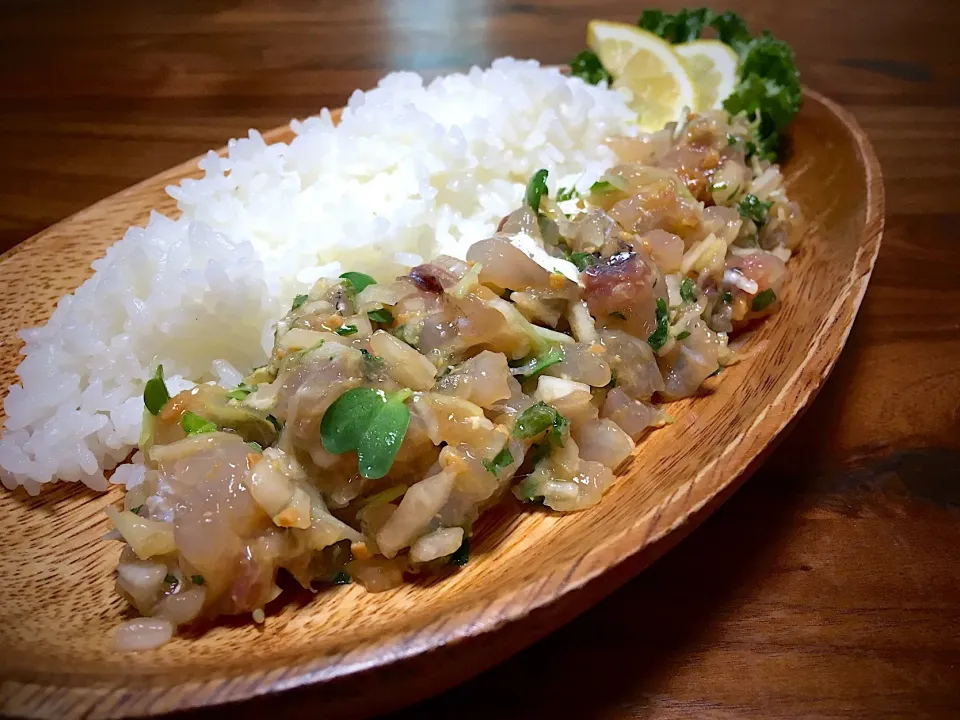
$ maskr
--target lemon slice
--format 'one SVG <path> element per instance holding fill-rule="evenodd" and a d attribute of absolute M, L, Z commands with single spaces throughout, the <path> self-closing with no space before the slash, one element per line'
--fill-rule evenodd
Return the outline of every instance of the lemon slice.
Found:
<path fill-rule="evenodd" d="M 699 102 L 696 111 L 701 111 L 720 108 L 723 102 L 733 91 L 737 81 L 738 56 L 731 47 L 717 40 L 693 40 L 672 47 L 686 69 L 697 89 Z"/>
<path fill-rule="evenodd" d="M 688 73 L 673 50 L 671 45 L 655 35 L 632 25 L 622 23 L 594 20 L 588 24 L 587 44 L 598 56 L 602 64 L 615 78 L 614 86 L 628 89 L 632 94 L 631 107 L 638 112 L 638 124 L 643 130 L 652 131 L 661 129 L 666 123 L 676 120 L 684 106 L 692 109 L 698 106 L 697 90 Z"/>

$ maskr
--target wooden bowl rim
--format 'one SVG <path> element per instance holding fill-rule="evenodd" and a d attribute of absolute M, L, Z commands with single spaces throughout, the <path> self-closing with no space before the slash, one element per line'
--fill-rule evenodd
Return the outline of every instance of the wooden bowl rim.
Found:
<path fill-rule="evenodd" d="M 129 712 L 131 703 L 138 706 L 132 713 L 140 716 L 234 702 L 354 675 L 367 674 L 454 643 L 479 639 L 553 604 L 642 553 L 645 561 L 635 571 L 653 561 L 704 519 L 744 482 L 776 439 L 809 405 L 833 368 L 848 337 L 874 267 L 883 234 L 885 201 L 881 168 L 869 140 L 851 113 L 817 92 L 804 88 L 805 99 L 822 105 L 837 118 L 855 142 L 866 185 L 866 217 L 844 290 L 838 295 L 834 313 L 849 305 L 852 314 L 836 350 L 824 356 L 814 342 L 777 397 L 738 437 L 763 436 L 760 454 L 740 459 L 727 481 L 685 510 L 673 522 L 657 528 L 657 519 L 673 504 L 686 502 L 693 486 L 722 455 L 628 527 L 608 537 L 603 543 L 587 549 L 571 567 L 565 579 L 548 594 L 533 593 L 527 602 L 504 602 L 498 614 L 478 620 L 468 607 L 453 607 L 445 617 L 448 626 L 457 629 L 443 640 L 420 643 L 395 635 L 366 641 L 350 647 L 350 661 L 326 667 L 317 658 L 286 664 L 281 674 L 253 669 L 245 673 L 210 674 L 201 680 L 164 685 L 162 675 L 157 683 L 126 687 L 122 683 L 91 686 L 50 683 L 69 675 L 49 672 L 36 679 L 4 678 L 0 681 L 0 709 L 37 710 L 40 716 L 59 717 L 44 713 L 44 700 L 56 698 L 56 705 L 81 715 L 113 715 L 116 711 Z M 196 167 L 198 156 L 112 195 L 72 215 L 0 255 L 0 265 L 21 252 L 29 252 L 41 238 L 129 194 L 164 181 L 173 173 L 185 174 Z M 799 375 L 814 368 L 818 379 L 790 399 L 788 412 L 780 414 L 777 423 L 759 429 L 769 412 L 783 404 Z M 604 555 L 605 562 L 584 571 L 582 560 L 592 554 Z M 284 125 L 262 134 L 268 143 L 290 133 Z M 531 579 L 508 594 L 512 598 L 530 589 Z M 642 534 L 636 530 L 649 524 Z M 232 681 L 224 688 L 224 679 Z"/>

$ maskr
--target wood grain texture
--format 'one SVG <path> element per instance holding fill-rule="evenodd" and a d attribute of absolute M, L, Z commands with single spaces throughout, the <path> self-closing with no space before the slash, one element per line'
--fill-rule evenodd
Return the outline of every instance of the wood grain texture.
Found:
<path fill-rule="evenodd" d="M 795 46 L 805 82 L 851 109 L 875 145 L 885 176 L 888 209 L 883 250 L 846 349 L 815 404 L 754 478 L 688 540 L 609 598 L 551 637 L 465 684 L 400 716 L 526 717 L 540 713 L 582 717 L 956 717 L 960 712 L 960 564 L 957 560 L 960 429 L 960 246 L 956 241 L 960 202 L 960 76 L 950 2 L 877 0 L 868 5 L 828 0 L 783 5 L 740 0 L 725 4 L 745 15 L 753 28 L 768 27 Z M 389 69 L 411 68 L 430 74 L 509 54 L 562 63 L 582 46 L 584 21 L 595 15 L 630 21 L 639 9 L 628 3 L 563 0 L 372 1 L 353 3 L 235 0 L 107 3 L 33 0 L 5 3 L 0 15 L 0 128 L 7 142 L 0 160 L 0 250 L 11 246 L 79 209 L 253 127 L 271 127 L 343 102 L 355 87 L 368 87 Z M 306 690 L 231 707 L 231 715 L 250 718 L 277 711 L 311 717 L 325 710 L 324 695 Z M 48 309 L 55 296 L 41 283 L 0 313 L 24 312 L 24 302 Z M 556 623 L 540 610 L 531 616 L 541 633 Z M 482 644 L 473 649 L 479 666 L 497 660 Z M 15 624 L 23 621 L 0 601 L 0 620 Z"/>
<path fill-rule="evenodd" d="M 7 712 L 48 717 L 148 714 L 237 700 L 309 684 L 329 689 L 323 703 L 330 712 L 359 713 L 388 709 L 467 677 L 570 617 L 657 557 L 720 504 L 757 464 L 758 457 L 817 392 L 838 357 L 868 283 L 882 234 L 883 190 L 877 158 L 851 117 L 821 96 L 807 92 L 805 107 L 790 130 L 792 156 L 784 167 L 786 186 L 806 214 L 806 238 L 781 295 L 785 306 L 773 322 L 763 324 L 750 342 L 764 353 L 727 370 L 702 397 L 671 404 L 676 423 L 647 437 L 600 505 L 570 516 L 524 510 L 510 502 L 479 520 L 469 568 L 448 577 L 427 579 L 384 594 L 367 594 L 360 587 L 338 588 L 313 597 L 280 598 L 263 629 L 239 620 L 178 639 L 154 652 L 123 656 L 110 650 L 111 631 L 124 615 L 124 603 L 112 593 L 112 571 L 119 548 L 98 539 L 109 528 L 101 510 L 114 495 L 98 496 L 75 489 L 27 499 L 22 492 L 0 495 L 3 536 L 0 564 L 17 622 L 0 626 L 1 695 Z M 142 222 L 150 208 L 170 209 L 163 188 L 193 170 L 193 163 L 171 170 L 101 202 L 25 242 L 0 259 L 0 306 L 14 308 L 42 278 L 52 298 L 71 291 L 89 272 L 89 264 L 132 223 Z M 43 322 L 50 310 L 24 302 L 0 322 L 0 334 L 11 338 L 18 327 Z M 16 343 L 7 343 L 0 353 L 0 383 L 13 382 Z M 284 129 L 269 137 L 290 138 Z M 361 690 L 378 686 L 376 696 Z"/>

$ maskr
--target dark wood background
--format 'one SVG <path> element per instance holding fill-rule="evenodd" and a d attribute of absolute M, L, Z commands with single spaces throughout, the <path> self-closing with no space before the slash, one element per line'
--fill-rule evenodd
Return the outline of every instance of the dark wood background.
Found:
<path fill-rule="evenodd" d="M 888 211 L 883 249 L 850 342 L 818 401 L 759 473 L 703 527 L 634 581 L 554 635 L 459 688 L 396 715 L 459 717 L 958 717 L 960 713 L 960 238 L 960 73 L 955 1 L 820 0 L 786 3 L 739 1 L 727 5 L 745 15 L 753 29 L 768 28 L 795 46 L 805 83 L 850 108 L 873 141 L 884 170 Z M 35 0 L 0 4 L 0 251 L 97 200 L 253 128 L 269 128 L 344 102 L 355 87 L 367 88 L 389 69 L 415 69 L 429 75 L 487 62 L 504 54 L 562 63 L 582 47 L 586 20 L 594 16 L 633 21 L 643 6 L 629 2 L 469 0 L 396 0 L 339 2 L 262 0 L 64 1 Z M 322 709 L 304 703 L 304 716 L 322 716 Z"/>

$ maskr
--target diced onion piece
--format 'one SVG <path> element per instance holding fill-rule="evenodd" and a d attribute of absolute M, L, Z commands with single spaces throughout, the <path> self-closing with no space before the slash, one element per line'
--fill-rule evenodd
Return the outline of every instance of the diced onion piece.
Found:
<path fill-rule="evenodd" d="M 414 562 L 428 562 L 451 554 L 457 551 L 462 543 L 464 532 L 462 528 L 455 527 L 453 528 L 443 528 L 422 536 L 415 542 L 410 551 L 410 559 Z"/>
<path fill-rule="evenodd" d="M 582 299 L 570 304 L 570 306 L 567 317 L 573 335 L 576 340 L 581 343 L 589 344 L 597 342 L 598 336 L 593 318 L 590 314 L 586 304 Z"/>
<path fill-rule="evenodd" d="M 759 287 L 757 283 L 753 280 L 748 278 L 742 273 L 734 269 L 727 268 L 724 272 L 723 279 L 725 283 L 736 287 L 751 295 L 755 295 L 758 291 Z"/>
<path fill-rule="evenodd" d="M 158 562 L 147 560 L 135 560 L 130 562 L 120 562 L 117 568 L 117 582 L 120 587 L 129 594 L 137 608 L 142 612 L 149 610 L 156 601 L 161 592 L 167 572 L 167 565 Z"/>
<path fill-rule="evenodd" d="M 397 510 L 378 533 L 376 539 L 378 546 L 385 557 L 393 558 L 401 548 L 405 547 L 426 529 L 430 521 L 440 510 L 447 500 L 453 487 L 454 474 L 444 471 L 414 484 L 405 494 Z"/>
<path fill-rule="evenodd" d="M 176 550 L 176 546 L 172 524 L 143 518 L 130 511 L 118 511 L 114 506 L 108 506 L 106 512 L 113 524 L 140 559 L 145 560 L 155 556 L 167 554 Z"/>
<path fill-rule="evenodd" d="M 552 405 L 560 399 L 575 392 L 583 392 L 590 393 L 590 386 L 584 383 L 577 382 L 547 375 L 541 375 L 538 380 L 536 395 L 537 399 Z"/>
<path fill-rule="evenodd" d="M 360 584 L 369 592 L 381 592 L 400 586 L 403 582 L 403 566 L 405 558 L 388 559 L 377 556 L 362 560 L 354 560 L 346 565 L 346 570 L 354 580 Z"/>
<path fill-rule="evenodd" d="M 283 472 L 279 464 L 281 452 L 274 448 L 267 448 L 260 459 L 253 468 L 248 479 L 248 485 L 254 499 L 266 513 L 272 517 L 276 515 L 286 508 L 293 494 L 293 487 L 291 482 Z"/>
<path fill-rule="evenodd" d="M 416 350 L 383 330 L 379 330 L 371 336 L 370 343 L 371 348 L 375 354 L 383 358 L 388 372 L 398 383 L 415 390 L 426 390 L 432 388 L 437 370 L 427 359 Z"/>
<path fill-rule="evenodd" d="M 610 419 L 635 441 L 660 419 L 661 413 L 658 409 L 631 398 L 618 386 L 608 393 L 601 411 L 602 417 Z"/>
<path fill-rule="evenodd" d="M 174 627 L 168 620 L 161 618 L 138 618 L 123 623 L 116 629 L 113 639 L 114 649 L 121 652 L 133 652 L 153 649 L 161 646 L 171 639 Z"/>

